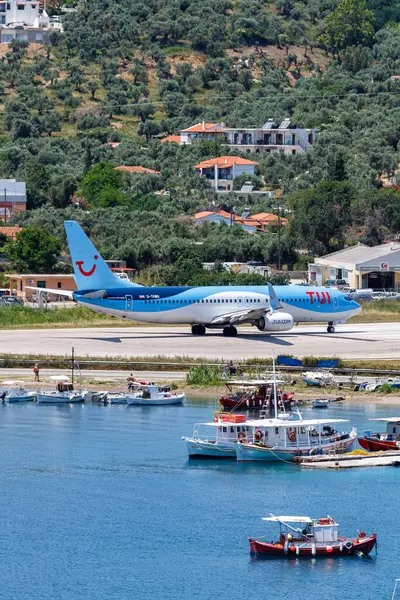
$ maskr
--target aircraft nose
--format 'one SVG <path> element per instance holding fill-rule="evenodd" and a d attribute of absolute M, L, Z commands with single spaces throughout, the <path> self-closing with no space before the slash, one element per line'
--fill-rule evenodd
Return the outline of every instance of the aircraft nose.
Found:
<path fill-rule="evenodd" d="M 353 309 L 355 314 L 358 314 L 362 309 L 362 308 L 359 303 L 354 300 L 353 301 Z"/>

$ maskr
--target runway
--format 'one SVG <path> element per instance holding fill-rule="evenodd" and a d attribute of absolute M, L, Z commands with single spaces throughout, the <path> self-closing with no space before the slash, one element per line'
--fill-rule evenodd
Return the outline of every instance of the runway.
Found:
<path fill-rule="evenodd" d="M 162 356 L 166 357 L 183 356 L 194 358 L 237 360 L 258 357 L 270 357 L 274 348 L 276 354 L 288 354 L 300 357 L 307 355 L 324 356 L 334 356 L 352 359 L 400 359 L 400 323 L 380 323 L 378 324 L 362 324 L 338 325 L 335 334 L 328 334 L 323 325 L 297 327 L 290 331 L 279 334 L 265 334 L 254 328 L 245 327 L 240 329 L 237 338 L 226 338 L 218 331 L 207 332 L 206 336 L 192 336 L 189 327 L 151 327 L 64 329 L 0 330 L 0 348 L 9 354 L 52 355 L 70 355 L 73 346 L 76 355 L 82 357 L 119 357 L 130 358 Z"/>

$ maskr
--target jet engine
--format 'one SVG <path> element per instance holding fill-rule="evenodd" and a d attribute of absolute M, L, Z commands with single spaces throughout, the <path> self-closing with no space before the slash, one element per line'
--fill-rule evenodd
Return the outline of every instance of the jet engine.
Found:
<path fill-rule="evenodd" d="M 293 317 L 289 313 L 275 312 L 273 313 L 262 317 L 255 322 L 255 324 L 260 331 L 272 331 L 270 332 L 286 331 L 290 330 L 294 325 Z"/>

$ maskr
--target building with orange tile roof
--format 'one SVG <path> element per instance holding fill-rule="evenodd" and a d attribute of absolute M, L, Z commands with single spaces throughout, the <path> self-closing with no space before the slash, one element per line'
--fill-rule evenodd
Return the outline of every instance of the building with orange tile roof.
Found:
<path fill-rule="evenodd" d="M 205 222 L 209 222 L 224 223 L 230 226 L 237 224 L 250 233 L 263 232 L 267 230 L 269 226 L 278 223 L 278 216 L 271 213 L 260 213 L 258 214 L 269 215 L 269 218 L 259 219 L 257 215 L 250 215 L 245 218 L 235 214 L 222 210 L 217 210 L 215 211 L 202 211 L 197 213 L 193 216 L 193 220 L 196 225 L 199 225 Z M 280 217 L 279 222 L 280 220 L 281 227 L 287 223 L 287 219 Z"/>
<path fill-rule="evenodd" d="M 17 226 L 9 226 L 11 227 L 3 226 L 5 227 L 0 227 L 0 232 L 15 241 L 17 233 L 18 233 L 23 230 L 22 229 L 21 227 Z"/>
<path fill-rule="evenodd" d="M 206 179 L 213 186 L 216 191 L 232 191 L 233 187 L 233 180 L 237 177 L 244 174 L 251 176 L 254 175 L 254 169 L 260 163 L 246 159 L 239 156 L 223 156 L 201 162 L 194 166 L 198 174 Z"/>
<path fill-rule="evenodd" d="M 160 172 L 147 168 L 140 166 L 119 166 L 114 168 L 114 170 L 117 170 L 132 173 L 147 174 L 151 174 L 160 175 Z"/>
<path fill-rule="evenodd" d="M 161 142 L 159 143 L 165 143 L 167 142 L 172 143 L 170 142 L 180 144 L 181 140 L 181 136 L 179 135 L 169 135 L 159 141 Z"/>
<path fill-rule="evenodd" d="M 317 129 L 307 129 L 298 127 L 288 117 L 281 121 L 270 119 L 263 125 L 259 127 L 228 127 L 223 123 L 213 123 L 201 122 L 180 131 L 179 136 L 169 136 L 161 141 L 173 141 L 183 145 L 205 140 L 214 142 L 218 141 L 230 148 L 248 153 L 277 152 L 293 155 L 304 152 L 315 144 L 317 133 Z M 171 137 L 176 139 L 169 139 Z"/>

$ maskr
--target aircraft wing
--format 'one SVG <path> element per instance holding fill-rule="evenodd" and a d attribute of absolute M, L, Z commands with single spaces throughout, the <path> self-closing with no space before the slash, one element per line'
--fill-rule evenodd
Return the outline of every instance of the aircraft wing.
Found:
<path fill-rule="evenodd" d="M 224 314 L 214 318 L 210 324 L 213 325 L 234 325 L 242 323 L 247 323 L 252 322 L 264 316 L 271 311 L 267 308 L 249 309 L 247 308 L 242 310 Z"/>
<path fill-rule="evenodd" d="M 36 291 L 52 294 L 65 296 L 70 298 L 73 299 L 73 292 L 71 291 L 59 289 L 46 288 L 42 288 L 29 286 L 24 286 L 27 288 L 25 289 L 30 289 Z"/>

